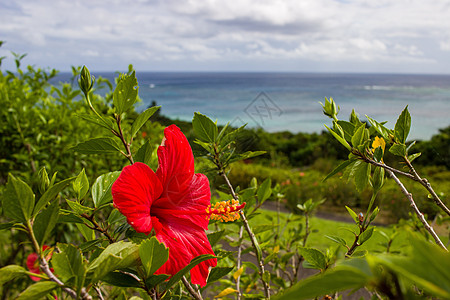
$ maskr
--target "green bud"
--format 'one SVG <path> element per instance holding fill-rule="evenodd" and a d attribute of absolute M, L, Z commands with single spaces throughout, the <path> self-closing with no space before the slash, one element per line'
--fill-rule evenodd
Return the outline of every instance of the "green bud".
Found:
<path fill-rule="evenodd" d="M 385 172 L 384 168 L 380 167 L 376 167 L 373 174 L 372 179 L 372 184 L 374 191 L 374 192 L 378 192 L 382 187 L 384 183 L 384 178 Z"/>
<path fill-rule="evenodd" d="M 87 66 L 83 66 L 83 67 L 80 74 L 79 83 L 80 88 L 86 96 L 92 88 L 95 80 L 94 76 L 91 76 L 90 72 L 89 71 L 86 67 Z"/>
<path fill-rule="evenodd" d="M 340 109 L 339 106 L 337 106 L 332 97 L 329 101 L 326 97 L 325 100 L 325 104 L 323 104 L 319 102 L 322 106 L 323 108 L 323 113 L 329 117 L 333 119 L 337 119 L 337 115 Z"/>
<path fill-rule="evenodd" d="M 50 181 L 47 173 L 45 167 L 44 167 L 39 170 L 38 175 L 40 179 L 39 186 L 39 190 L 42 195 L 46 190 L 47 190 L 50 185 Z"/>

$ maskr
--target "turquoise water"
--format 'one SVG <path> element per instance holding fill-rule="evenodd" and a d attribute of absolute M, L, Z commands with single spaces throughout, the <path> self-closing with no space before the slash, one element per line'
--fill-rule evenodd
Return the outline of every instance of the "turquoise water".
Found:
<path fill-rule="evenodd" d="M 440 129 L 450 125 L 450 75 L 401 75 L 379 74 L 316 74 L 294 73 L 168 73 L 136 72 L 140 88 L 139 94 L 143 101 L 139 109 L 145 109 L 153 100 L 162 106 L 162 114 L 184 120 L 191 120 L 195 111 L 203 113 L 222 124 L 232 122 L 236 127 L 246 123 L 251 127 L 260 127 L 271 132 L 288 130 L 292 132 L 320 132 L 325 129 L 324 124 L 330 125 L 330 120 L 322 114 L 322 109 L 318 101 L 324 102 L 325 97 L 332 97 L 341 108 L 340 119 L 347 119 L 353 107 L 363 120 L 365 114 L 379 121 L 388 121 L 387 127 L 393 127 L 398 116 L 407 104 L 412 117 L 411 139 L 428 139 Z M 112 79 L 113 73 L 98 74 Z"/>

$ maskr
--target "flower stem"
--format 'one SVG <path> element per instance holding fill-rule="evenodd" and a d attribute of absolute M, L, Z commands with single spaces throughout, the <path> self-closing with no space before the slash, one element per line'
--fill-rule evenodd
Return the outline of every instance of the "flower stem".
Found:
<path fill-rule="evenodd" d="M 242 244 L 243 234 L 243 228 L 241 225 L 239 232 L 239 241 L 237 257 L 237 260 L 236 267 L 238 271 L 241 267 Z M 236 280 L 236 288 L 237 292 L 236 299 L 239 300 L 240 300 L 242 295 L 240 289 L 240 279 L 241 275 L 239 275 Z"/>
<path fill-rule="evenodd" d="M 182 281 L 186 288 L 193 297 L 194 299 L 199 300 L 203 300 L 203 299 L 200 293 L 198 292 L 193 288 L 185 277 L 184 275 L 182 278 Z"/>
<path fill-rule="evenodd" d="M 118 135 L 117 135 L 121 140 L 126 150 L 126 153 L 124 153 L 124 156 L 129 160 L 131 164 L 134 164 L 134 161 L 131 152 L 130 147 L 130 143 L 126 143 L 128 142 L 126 141 L 121 127 L 121 120 L 120 115 L 116 115 L 115 120 L 116 118 L 116 123 L 118 127 Z"/>

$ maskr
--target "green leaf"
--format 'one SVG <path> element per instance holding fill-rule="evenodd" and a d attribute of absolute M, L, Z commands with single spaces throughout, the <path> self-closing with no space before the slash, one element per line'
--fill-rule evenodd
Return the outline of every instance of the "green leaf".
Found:
<path fill-rule="evenodd" d="M 342 238 L 338 236 L 331 236 L 325 235 L 325 237 L 345 247 L 347 245 L 346 241 Z"/>
<path fill-rule="evenodd" d="M 352 160 L 350 159 L 345 161 L 340 164 L 331 172 L 322 180 L 322 182 L 326 182 L 325 181 L 333 176 L 343 170 L 349 165 L 356 160 Z"/>
<path fill-rule="evenodd" d="M 67 200 L 67 203 L 73 211 L 79 215 L 84 214 L 88 214 L 92 212 L 93 210 L 92 208 L 85 206 L 75 201 Z"/>
<path fill-rule="evenodd" d="M 161 274 L 157 275 L 152 275 L 148 278 L 145 281 L 146 286 L 150 289 L 154 287 L 168 279 L 171 276 L 164 274 Z"/>
<path fill-rule="evenodd" d="M 202 255 L 195 257 L 197 258 L 192 259 L 190 263 L 185 267 L 175 274 L 168 282 L 166 286 L 167 291 L 169 289 L 176 283 L 187 273 L 193 268 L 202 262 L 211 259 L 215 258 L 215 256 L 210 254 L 204 254 Z"/>
<path fill-rule="evenodd" d="M 406 156 L 406 145 L 402 144 L 394 144 L 389 148 L 389 152 L 397 156 L 401 156 L 402 157 Z"/>
<path fill-rule="evenodd" d="M 259 186 L 257 193 L 258 201 L 259 203 L 263 203 L 269 198 L 272 193 L 271 184 L 271 180 L 272 179 L 268 178 Z"/>
<path fill-rule="evenodd" d="M 406 106 L 397 120 L 394 130 L 394 135 L 397 142 L 401 144 L 405 144 L 407 138 L 410 130 L 411 124 L 411 118 L 410 114 L 408 110 L 408 106 Z"/>
<path fill-rule="evenodd" d="M 110 138 L 102 137 L 104 138 L 95 138 L 82 142 L 71 148 L 74 151 L 85 154 L 98 154 L 111 153 L 120 152 L 120 147 L 114 139 Z"/>
<path fill-rule="evenodd" d="M 333 130 L 328 127 L 329 126 L 324 125 L 333 136 L 348 150 L 351 151 L 351 147 L 345 139 Z"/>
<path fill-rule="evenodd" d="M 135 243 L 129 242 L 120 241 L 109 245 L 98 257 L 89 264 L 88 268 L 88 272 L 92 274 L 91 282 L 95 282 L 100 279 L 106 274 L 115 270 L 128 267 L 134 264 L 138 261 L 139 257 L 139 247 Z"/>
<path fill-rule="evenodd" d="M 353 147 L 356 148 L 364 143 L 365 131 L 365 123 L 364 123 L 359 127 L 358 127 L 353 135 L 351 140 L 352 144 Z"/>
<path fill-rule="evenodd" d="M 371 227 L 363 232 L 359 237 L 359 245 L 361 245 L 368 240 L 372 236 L 374 229 L 374 227 Z"/>
<path fill-rule="evenodd" d="M 87 177 L 85 173 L 85 169 L 83 168 L 82 170 L 72 183 L 73 187 L 74 190 L 77 195 L 77 199 L 79 200 L 83 199 L 89 190 L 89 182 Z"/>
<path fill-rule="evenodd" d="M 211 246 L 214 246 L 221 238 L 225 233 L 225 230 L 220 230 L 222 231 L 218 231 L 207 234 L 207 237 L 209 241 Z"/>
<path fill-rule="evenodd" d="M 73 278 L 75 286 L 79 287 L 83 284 L 86 271 L 86 265 L 85 267 L 83 256 L 80 250 L 73 245 L 69 244 L 58 244 L 58 248 L 62 251 L 61 252 L 53 254 L 51 262 L 56 274 L 58 274 L 58 276 L 63 282 L 67 282 Z"/>
<path fill-rule="evenodd" d="M 292 300 L 290 299 L 302 300 L 311 299 L 328 294 L 332 294 L 337 291 L 362 288 L 367 283 L 368 277 L 365 273 L 355 268 L 345 267 L 341 266 L 315 276 L 312 276 L 299 282 L 289 289 L 280 297 L 276 298 L 278 300 Z"/>
<path fill-rule="evenodd" d="M 378 162 L 381 162 L 383 158 L 383 150 L 381 146 L 378 146 L 375 150 L 373 155 L 375 160 Z"/>
<path fill-rule="evenodd" d="M 374 190 L 374 192 L 378 192 L 382 187 L 384 184 L 384 180 L 385 172 L 384 168 L 380 167 L 375 167 L 375 169 L 372 178 L 372 186 Z"/>
<path fill-rule="evenodd" d="M 410 162 L 411 162 L 417 158 L 421 156 L 421 153 L 414 153 L 416 154 L 412 154 L 408 156 L 409 163 Z"/>
<path fill-rule="evenodd" d="M 327 265 L 326 262 L 326 258 L 324 254 L 320 251 L 316 249 L 313 248 L 299 247 L 299 252 L 304 258 L 313 268 L 322 270 L 326 269 Z"/>
<path fill-rule="evenodd" d="M 207 281 L 208 284 L 216 281 L 220 279 L 224 276 L 230 273 L 234 268 L 232 267 L 216 267 L 212 268 Z"/>
<path fill-rule="evenodd" d="M 131 137 L 134 137 L 136 134 L 140 129 L 147 121 L 161 106 L 154 106 L 152 107 L 151 107 L 139 114 L 139 115 L 133 123 L 132 126 L 131 133 Z"/>
<path fill-rule="evenodd" d="M 37 215 L 33 225 L 34 234 L 37 241 L 39 245 L 43 245 L 50 234 L 54 228 L 58 220 L 59 210 L 59 202 L 55 201 L 51 204 L 39 214 Z"/>
<path fill-rule="evenodd" d="M 83 223 L 84 224 L 75 223 L 76 226 L 80 232 L 87 241 L 91 241 L 95 239 L 95 231 L 89 228 Z M 66 201 L 69 202 L 74 202 L 72 201 Z"/>
<path fill-rule="evenodd" d="M 362 161 L 357 161 L 353 167 L 354 168 L 353 173 L 355 185 L 358 191 L 362 192 L 369 182 L 371 170 L 371 165 Z"/>
<path fill-rule="evenodd" d="M 216 141 L 218 134 L 218 130 L 217 126 L 211 119 L 204 115 L 197 112 L 196 112 L 192 121 L 193 128 L 196 135 L 198 139 L 204 142 L 208 142 L 212 143 L 216 142 Z"/>
<path fill-rule="evenodd" d="M 375 219 L 378 214 L 380 210 L 377 206 L 373 211 L 370 217 L 370 219 L 369 223 L 370 223 Z"/>
<path fill-rule="evenodd" d="M 14 222 L 9 222 L 5 223 L 1 223 L 0 226 L 0 231 L 3 230 L 8 230 L 12 228 L 13 228 L 16 223 Z"/>
<path fill-rule="evenodd" d="M 390 136 L 392 135 L 392 130 L 389 129 L 382 125 L 382 124 L 371 118 L 366 115 L 366 117 L 373 127 L 385 140 L 387 142 L 391 140 Z"/>
<path fill-rule="evenodd" d="M 352 218 L 355 222 L 357 224 L 359 223 L 359 219 L 358 216 L 350 207 L 346 206 L 345 207 Z"/>
<path fill-rule="evenodd" d="M 121 76 L 117 85 L 113 93 L 113 103 L 116 114 L 120 115 L 124 112 L 128 111 L 135 103 L 137 99 L 138 91 L 138 83 L 134 71 L 129 75 L 123 75 Z"/>
<path fill-rule="evenodd" d="M 152 161 L 155 150 L 150 144 L 149 140 L 148 140 L 139 148 L 134 157 L 135 162 L 141 162 L 145 164 L 150 165 Z"/>
<path fill-rule="evenodd" d="M 114 123 L 112 119 L 108 118 L 99 119 L 98 116 L 94 115 L 86 114 L 76 114 L 77 117 L 84 119 L 84 120 L 102 127 L 108 130 L 109 132 L 113 127 L 114 129 Z"/>
<path fill-rule="evenodd" d="M 33 300 L 40 299 L 51 292 L 51 291 L 59 286 L 56 282 L 50 281 L 40 281 L 30 286 L 18 296 L 17 300 Z"/>
<path fill-rule="evenodd" d="M 120 174 L 120 171 L 116 171 L 108 173 L 102 175 L 97 178 L 92 186 L 91 192 L 94 204 L 96 208 L 101 206 L 111 201 L 112 201 L 111 187 Z"/>
<path fill-rule="evenodd" d="M 342 128 L 344 133 L 344 137 L 347 141 L 351 141 L 352 136 L 354 135 L 355 129 L 355 125 L 349 122 L 341 120 L 337 121 L 337 122 L 341 127 Z"/>
<path fill-rule="evenodd" d="M 17 265 L 9 265 L 2 268 L 0 268 L 0 286 L 1 286 L 7 282 L 16 278 L 20 276 L 25 275 L 27 271 L 22 267 Z"/>
<path fill-rule="evenodd" d="M 16 221 L 26 223 L 31 217 L 34 208 L 35 196 L 32 190 L 26 183 L 10 174 L 9 173 L 5 193 L 4 191 L 2 202 L 4 215 Z"/>
<path fill-rule="evenodd" d="M 35 206 L 33 213 L 33 216 L 37 215 L 38 212 L 50 202 L 54 200 L 64 188 L 66 188 L 75 178 L 76 177 L 71 177 L 51 186 L 41 197 Z"/>
<path fill-rule="evenodd" d="M 116 271 L 106 274 L 102 279 L 102 281 L 114 286 L 123 287 L 132 287 L 137 288 L 141 287 L 139 281 L 135 278 L 132 276 L 122 272 Z"/>
<path fill-rule="evenodd" d="M 159 243 L 156 237 L 151 237 L 151 238 L 143 241 L 139 247 L 139 255 L 146 274 L 146 279 L 152 275 L 168 260 L 169 256 L 169 249 L 165 247 L 164 243 Z"/>

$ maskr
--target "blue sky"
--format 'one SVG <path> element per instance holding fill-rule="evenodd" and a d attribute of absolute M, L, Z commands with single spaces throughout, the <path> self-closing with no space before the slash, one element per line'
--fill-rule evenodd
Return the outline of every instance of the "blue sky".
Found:
<path fill-rule="evenodd" d="M 2 68 L 10 69 L 14 67 L 10 51 L 29 54 L 23 63 L 69 71 L 72 65 L 87 65 L 91 70 L 124 71 L 131 62 L 138 71 L 258 71 L 423 73 L 450 74 L 450 0 L 357 0 L 337 1 L 333 0 L 289 1 L 264 0 L 260 1 L 170 0 L 161 1 L 131 0 L 118 1 L 82 0 L 63 1 L 53 0 L 1 0 L 0 5 L 0 40 L 7 41 L 0 49 L 0 56 L 9 56 L 3 63 Z"/>

